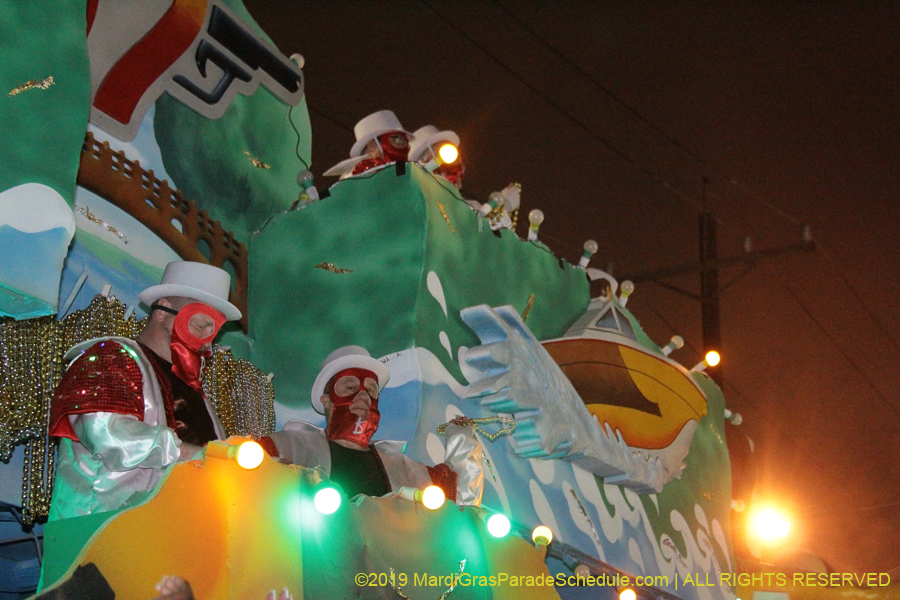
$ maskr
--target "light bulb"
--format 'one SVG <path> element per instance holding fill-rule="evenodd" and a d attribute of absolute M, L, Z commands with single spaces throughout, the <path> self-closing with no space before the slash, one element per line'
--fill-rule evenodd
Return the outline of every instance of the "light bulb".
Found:
<path fill-rule="evenodd" d="M 544 213 L 539 209 L 534 209 L 529 212 L 528 218 L 531 225 L 540 225 L 544 220 Z"/>
<path fill-rule="evenodd" d="M 458 151 L 456 147 L 448 143 L 441 146 L 438 152 L 441 160 L 444 164 L 448 164 L 452 163 L 457 160 L 458 156 Z"/>
<path fill-rule="evenodd" d="M 254 469 L 261 464 L 266 453 L 259 444 L 253 441 L 248 441 L 241 444 L 237 452 L 237 462 L 242 467 L 249 470 Z"/>
<path fill-rule="evenodd" d="M 509 532 L 511 527 L 509 520 L 503 514 L 494 514 L 487 520 L 487 529 L 492 536 L 499 538 L 506 536 Z"/>
<path fill-rule="evenodd" d="M 319 512 L 326 515 L 334 513 L 340 506 L 342 501 L 340 493 L 334 487 L 324 487 L 315 494 L 314 501 L 314 505 Z"/>
<path fill-rule="evenodd" d="M 441 507 L 445 500 L 445 495 L 442 489 L 437 486 L 433 485 L 426 487 L 422 493 L 422 502 L 425 507 L 431 510 L 435 510 Z"/>
<path fill-rule="evenodd" d="M 312 173 L 308 170 L 303 170 L 298 173 L 297 177 L 297 181 L 298 185 L 302 188 L 306 188 L 310 185 L 314 178 Z"/>
<path fill-rule="evenodd" d="M 532 537 L 533 540 L 536 545 L 547 546 L 552 541 L 553 537 L 552 531 L 547 527 L 542 525 L 537 527 L 533 530 Z"/>

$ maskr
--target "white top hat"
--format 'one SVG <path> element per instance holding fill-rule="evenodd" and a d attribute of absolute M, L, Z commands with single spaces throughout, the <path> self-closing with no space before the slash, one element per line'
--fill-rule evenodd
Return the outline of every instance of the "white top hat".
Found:
<path fill-rule="evenodd" d="M 139 299 L 149 307 L 160 298 L 169 297 L 184 297 L 201 302 L 223 313 L 227 320 L 238 320 L 242 316 L 240 310 L 228 301 L 231 279 L 230 274 L 218 267 L 203 263 L 187 261 L 177 261 L 169 263 L 166 267 L 160 284 L 146 289 L 139 294 Z"/>
<path fill-rule="evenodd" d="M 359 121 L 354 128 L 354 133 L 357 140 L 351 149 L 350 156 L 353 157 L 361 156 L 368 142 L 386 133 L 397 131 L 405 134 L 408 139 L 412 139 L 412 135 L 405 130 L 394 113 L 389 110 L 383 110 L 371 114 Z"/>
<path fill-rule="evenodd" d="M 452 131 L 439 131 L 434 125 L 426 125 L 417 130 L 413 133 L 414 138 L 410 145 L 409 158 L 409 162 L 418 162 L 427 149 L 439 142 L 449 142 L 458 148 L 460 141 L 458 135 Z"/>
<path fill-rule="evenodd" d="M 325 171 L 323 175 L 326 176 L 341 176 L 352 171 L 358 163 L 367 158 L 363 156 L 359 156 L 357 157 L 353 157 L 342 161 Z"/>
<path fill-rule="evenodd" d="M 367 350 L 359 346 L 350 345 L 339 348 L 328 355 L 323 362 L 322 367 L 312 387 L 311 398 L 313 408 L 320 414 L 324 414 L 324 407 L 321 401 L 321 397 L 324 393 L 325 387 L 330 380 L 336 373 L 349 368 L 359 368 L 369 370 L 375 373 L 378 379 L 379 391 L 383 389 L 390 378 L 390 372 L 384 364 L 373 358 Z"/>

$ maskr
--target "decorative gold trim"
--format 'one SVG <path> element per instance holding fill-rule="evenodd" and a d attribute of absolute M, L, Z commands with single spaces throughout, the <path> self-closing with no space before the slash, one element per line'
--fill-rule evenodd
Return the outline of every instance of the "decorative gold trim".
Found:
<path fill-rule="evenodd" d="M 252 156 L 249 152 L 245 150 L 244 154 L 256 168 L 268 170 L 272 167 L 262 161 L 258 158 Z"/>
<path fill-rule="evenodd" d="M 350 269 L 344 269 L 336 267 L 334 263 L 326 262 L 322 262 L 315 265 L 314 264 L 314 268 L 322 269 L 337 274 L 342 274 L 353 273 L 354 271 Z"/>
<path fill-rule="evenodd" d="M 525 322 L 531 311 L 533 307 L 535 296 L 533 292 L 529 297 L 525 310 L 523 311 L 522 318 L 523 322 Z"/>
<path fill-rule="evenodd" d="M 443 216 L 451 232 L 455 234 L 456 231 L 449 218 L 442 203 L 438 201 L 437 204 L 441 213 Z"/>
<path fill-rule="evenodd" d="M 45 90 L 55 83 L 53 76 L 50 76 L 41 81 L 37 81 L 29 80 L 24 84 L 12 89 L 8 94 L 8 98 L 17 95 L 22 92 L 32 89 L 40 89 Z"/>

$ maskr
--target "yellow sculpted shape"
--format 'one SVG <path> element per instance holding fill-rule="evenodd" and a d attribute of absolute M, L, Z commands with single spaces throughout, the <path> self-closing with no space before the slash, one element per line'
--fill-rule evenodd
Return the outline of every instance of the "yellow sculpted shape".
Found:
<path fill-rule="evenodd" d="M 684 373 L 657 357 L 620 345 L 618 349 L 623 362 L 635 386 L 647 400 L 658 406 L 660 412 L 659 416 L 634 409 L 606 404 L 587 404 L 586 408 L 602 423 L 608 423 L 613 429 L 621 431 L 623 439 L 631 446 L 637 448 L 658 449 L 664 448 L 672 443 L 686 424 L 691 420 L 697 421 L 708 412 L 706 399 Z"/>

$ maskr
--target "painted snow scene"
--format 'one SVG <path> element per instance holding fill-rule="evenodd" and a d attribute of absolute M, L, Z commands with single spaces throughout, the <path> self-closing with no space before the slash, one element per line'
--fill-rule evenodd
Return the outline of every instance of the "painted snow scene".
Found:
<path fill-rule="evenodd" d="M 107 590 L 94 597 L 151 598 L 161 577 L 176 574 L 201 598 L 264 598 L 270 589 L 287 589 L 292 598 L 618 598 L 620 585 L 575 585 L 572 576 L 612 582 L 627 577 L 640 598 L 733 599 L 736 591 L 718 576 L 737 571 L 731 543 L 731 472 L 725 438 L 725 398 L 703 367 L 679 364 L 676 344 L 660 346 L 646 335 L 626 303 L 635 286 L 591 265 L 596 244 L 586 244 L 581 264 L 569 264 L 539 240 L 542 215 L 520 216 L 517 184 L 478 201 L 464 198 L 456 184 L 461 173 L 436 147 L 455 138 L 433 128 L 409 133 L 376 104 L 356 129 L 357 144 L 335 179 L 313 178 L 310 168 L 312 142 L 302 56 L 286 56 L 260 29 L 239 0 L 128 3 L 92 0 L 60 7 L 48 2 L 16 3 L 0 21 L 10 58 L 0 70 L 9 89 L 23 85 L 2 110 L 7 147 L 16 150 L 0 164 L 0 244 L 8 258 L 0 272 L 0 350 L 5 360 L 0 422 L 4 503 L 44 541 L 42 557 L 23 556 L 2 578 L 5 588 L 33 592 L 42 569 L 38 597 L 65 597 L 65 589 Z M 224 301 L 242 316 L 223 325 L 204 370 L 203 391 L 227 433 L 191 459 L 165 466 L 155 487 L 121 507 L 46 522 L 53 499 L 56 440 L 47 434 L 54 389 L 66 372 L 68 348 L 95 337 L 136 338 L 155 314 L 138 296 L 167 278 L 173 260 L 218 266 L 230 276 Z M 453 449 L 452 425 L 468 428 L 478 449 L 471 499 L 453 491 L 438 509 L 426 509 L 414 487 L 391 485 L 390 494 L 346 496 L 330 516 L 311 509 L 314 492 L 329 482 L 318 467 L 267 454 L 255 469 L 238 468 L 230 449 L 245 441 L 273 439 L 299 422 L 331 432 L 330 420 L 315 406 L 317 381 L 334 350 L 360 346 L 382 365 L 372 441 L 386 440 L 416 468 L 438 469 Z M 486 524 L 497 513 L 508 519 L 508 534 L 496 538 Z M 463 583 L 502 574 L 517 581 L 492 586 Z M 43 27 L 60 32 L 50 47 L 38 45 Z M 128 541 L 152 536 L 159 541 L 145 547 Z M 450 576 L 416 583 L 413 574 Z M 531 535 L 541 525 L 552 533 Z"/>

